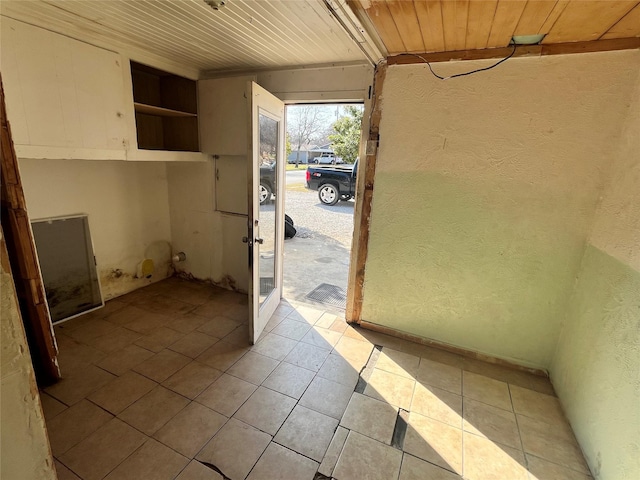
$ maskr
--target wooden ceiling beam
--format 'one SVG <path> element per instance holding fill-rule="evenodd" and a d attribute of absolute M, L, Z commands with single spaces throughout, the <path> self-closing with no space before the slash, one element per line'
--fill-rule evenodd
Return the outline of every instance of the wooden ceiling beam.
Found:
<path fill-rule="evenodd" d="M 517 47 L 514 57 L 528 57 L 552 55 L 595 52 L 619 50 L 640 49 L 640 37 L 580 42 L 573 42 L 544 45 L 521 46 Z M 431 63 L 446 62 L 454 60 L 468 60 L 495 59 L 507 57 L 512 51 L 512 46 L 487 49 L 463 50 L 450 52 L 420 53 L 420 58 L 412 54 L 404 54 L 389 56 L 387 60 L 388 65 L 397 65 L 422 63 L 426 60 Z"/>

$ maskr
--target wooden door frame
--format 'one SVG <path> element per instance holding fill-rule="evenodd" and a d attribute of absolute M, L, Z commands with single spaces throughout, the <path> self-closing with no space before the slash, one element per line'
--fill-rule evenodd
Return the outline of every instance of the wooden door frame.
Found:
<path fill-rule="evenodd" d="M 387 69 L 387 65 L 383 63 L 375 67 L 373 84 L 371 90 L 371 102 L 368 120 L 368 133 L 365 138 L 365 143 L 361 157 L 366 161 L 360 163 L 357 181 L 354 233 L 350 264 L 345 315 L 347 322 L 359 324 L 362 320 L 362 313 L 365 273 L 368 250 L 373 194 L 379 138 L 379 129 L 382 112 L 380 98 Z"/>
<path fill-rule="evenodd" d="M 1 172 L 1 206 L 0 215 L 2 228 L 4 235 L 22 319 L 28 341 L 36 378 L 40 386 L 50 385 L 62 377 L 56 360 L 58 352 L 40 270 L 20 176 L 16 154 L 6 113 L 6 106 L 2 78 L 0 74 Z"/>

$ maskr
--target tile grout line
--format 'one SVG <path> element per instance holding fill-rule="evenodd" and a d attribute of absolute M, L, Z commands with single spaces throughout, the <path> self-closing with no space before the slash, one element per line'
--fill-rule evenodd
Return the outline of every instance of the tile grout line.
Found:
<path fill-rule="evenodd" d="M 364 383 L 364 386 L 362 386 L 362 392 L 366 386 L 366 381 L 364 378 L 363 373 L 365 374 L 367 379 L 370 375 L 373 368 L 379 357 L 382 347 L 378 345 L 374 345 L 365 364 L 360 371 L 358 375 L 358 381 L 351 395 L 350 400 L 353 396 L 353 393 L 362 393 L 358 392 L 358 388 Z M 351 430 L 341 425 L 341 419 L 339 419 L 336 427 L 333 433 L 332 440 L 335 436 L 339 428 L 343 428 L 349 432 L 351 432 Z M 337 465 L 346 445 L 346 441 L 345 440 L 337 457 L 336 464 L 334 467 Z M 326 454 L 326 450 L 323 456 L 323 461 Z M 317 377 L 318 373 L 317 371 L 314 379 Z M 322 461 L 319 461 L 319 467 L 322 463 Z M 344 332 L 341 336 L 341 338 L 344 337 Z M 331 442 L 330 441 L 327 451 L 330 446 Z M 319 474 L 316 470 L 316 476 Z M 327 361 L 328 357 L 323 364 Z M 326 478 L 332 478 L 331 476 Z M 349 433 L 347 433 L 348 438 Z M 344 411 L 343 414 L 344 417 Z"/>
<path fill-rule="evenodd" d="M 331 473 L 332 474 L 329 478 L 333 479 L 333 474 L 337 466 L 345 448 L 349 436 L 352 430 L 338 424 L 338 426 L 336 429 L 336 433 L 338 428 L 342 428 L 347 431 L 347 432 L 346 436 L 339 453 L 338 453 L 335 464 L 333 466 Z M 329 447 L 331 445 L 331 441 L 330 443 Z M 320 466 L 323 463 L 321 462 Z M 335 433 L 334 431 L 334 435 L 335 437 Z M 333 438 L 332 436 L 332 440 L 333 442 Z M 326 456 L 326 451 L 325 454 Z M 323 459 L 324 461 L 324 456 Z"/>
<path fill-rule="evenodd" d="M 513 411 L 514 417 L 518 431 L 518 438 L 519 436 L 521 450 L 523 454 L 525 466 L 527 470 L 527 477 L 530 478 L 531 476 L 529 465 L 529 463 L 524 446 L 524 441 L 523 443 L 522 435 L 517 413 L 516 413 L 511 390 L 511 384 L 507 383 L 511 404 Z"/>
<path fill-rule="evenodd" d="M 284 359 L 280 361 L 279 365 L 286 363 L 297 367 L 315 373 L 311 380 L 302 393 L 298 399 L 294 398 L 280 392 L 273 390 L 268 387 L 262 385 L 269 377 L 269 376 L 259 385 L 265 388 L 281 394 L 293 399 L 296 400 L 296 403 L 286 417 L 275 433 L 272 437 L 270 443 L 274 443 L 293 452 L 311 460 L 316 463 L 318 463 L 318 469 L 323 461 L 319 462 L 312 458 L 304 454 L 283 445 L 275 441 L 275 438 L 287 421 L 291 416 L 296 407 L 299 405 L 304 408 L 309 408 L 303 406 L 299 403 L 302 398 L 309 388 L 310 386 L 316 378 L 323 378 L 318 376 L 318 374 L 323 365 L 327 362 L 328 355 L 323 361 L 317 371 L 310 370 L 295 364 L 291 364 L 285 361 Z M 264 454 L 264 451 L 258 459 L 250 471 L 247 475 L 247 477 L 249 476 L 257 464 Z M 290 338 L 283 335 L 280 335 L 272 331 L 268 333 L 280 336 L 284 338 Z M 296 346 L 302 343 L 307 343 L 302 341 L 302 339 L 299 340 L 291 339 L 297 342 Z M 339 421 L 335 428 L 332 437 L 334 436 L 339 426 Z M 316 325 L 311 325 L 310 330 Z M 297 310 L 293 309 L 291 313 L 295 312 Z M 314 412 L 316 411 L 312 409 L 308 409 Z M 323 459 L 326 452 L 326 450 L 323 455 Z M 316 469 L 316 476 L 318 473 Z M 315 413 L 321 413 L 320 411 Z M 284 318 L 286 319 L 288 317 L 288 316 Z M 327 450 L 329 447 L 327 445 Z M 333 351 L 333 349 L 329 352 Z M 271 375 L 272 371 L 269 375 Z M 264 432 L 267 433 L 269 432 Z"/>
<path fill-rule="evenodd" d="M 279 446 L 295 453 L 303 457 L 313 461 L 318 462 L 314 459 L 313 459 L 302 453 L 300 453 L 291 448 L 286 446 L 279 443 L 274 440 L 275 437 L 280 431 L 286 422 L 287 422 L 296 406 L 300 404 L 300 399 L 306 394 L 312 382 L 318 378 L 324 378 L 319 376 L 319 372 L 326 363 L 329 356 L 327 356 L 323 361 L 320 367 L 317 371 L 311 370 L 302 366 L 290 363 L 283 360 L 273 359 L 278 361 L 276 368 L 281 365 L 286 364 L 296 366 L 297 368 L 301 368 L 307 371 L 314 372 L 310 382 L 307 385 L 302 393 L 299 398 L 291 397 L 283 393 L 277 391 L 265 386 L 264 388 L 268 389 L 286 396 L 291 399 L 295 400 L 295 404 L 285 419 L 280 425 L 274 435 L 272 435 L 270 443 L 275 443 Z M 375 371 L 376 365 L 382 352 L 382 346 L 378 345 L 373 345 L 374 348 L 371 351 L 367 360 L 367 361 L 358 374 L 358 381 L 351 396 L 352 398 L 354 393 L 363 393 L 367 386 L 373 372 Z M 527 477 L 531 479 L 532 474 L 529 469 L 529 461 L 526 453 L 524 449 L 523 436 L 521 431 L 521 427 L 518 420 L 518 416 L 515 411 L 514 405 L 514 401 L 512 389 L 513 386 L 517 386 L 520 388 L 528 388 L 528 390 L 537 391 L 537 390 L 531 388 L 525 387 L 521 387 L 517 385 L 513 385 L 508 382 L 503 382 L 507 384 L 510 398 L 511 411 L 514 416 L 516 421 L 516 425 L 518 429 L 518 433 L 520 444 L 520 448 L 523 454 L 524 458 L 524 466 L 527 472 Z M 476 373 L 470 370 L 466 370 L 463 368 L 461 368 L 463 374 L 460 380 L 461 386 L 462 399 L 463 399 L 461 411 L 463 424 L 461 429 L 463 434 L 462 439 L 462 462 L 463 462 L 461 471 L 464 470 L 464 439 L 465 435 L 464 422 L 465 410 L 464 399 L 467 398 L 472 399 L 465 396 L 464 383 L 464 373 L 467 372 L 485 377 L 491 379 L 499 381 L 505 381 L 499 379 L 492 376 L 485 375 L 481 373 Z M 181 456 L 186 458 L 190 461 L 193 460 L 203 464 L 205 463 L 195 459 L 195 455 L 196 457 L 202 449 L 191 458 L 180 453 L 176 451 L 171 447 L 165 444 L 153 437 L 153 435 L 148 435 L 144 432 L 140 432 L 145 438 L 145 440 L 140 447 L 136 449 L 128 456 L 117 465 L 107 475 L 111 474 L 111 472 L 117 468 L 123 463 L 127 461 L 131 456 L 139 452 L 149 441 L 151 439 L 168 448 L 172 451 Z M 156 384 L 154 387 L 161 386 L 178 395 L 187 399 L 189 402 L 185 408 L 187 408 L 191 403 L 195 402 L 200 405 L 203 405 L 195 399 L 188 398 L 178 392 L 176 392 L 162 384 L 165 380 L 162 382 L 156 382 L 156 380 L 150 378 L 145 375 L 134 370 L 135 366 L 124 373 L 132 372 L 141 376 L 147 378 Z M 399 423 L 402 419 L 402 415 L 409 415 L 411 409 L 407 410 L 406 409 L 399 408 L 398 413 L 396 417 L 396 423 L 394 426 L 394 430 L 392 438 L 392 442 L 391 446 L 396 448 L 402 451 L 403 450 L 394 444 L 394 438 L 402 432 L 396 431 L 399 427 Z M 110 415 L 112 415 L 112 418 L 118 418 L 118 420 L 137 431 L 140 431 L 135 427 L 134 427 L 123 420 L 116 414 L 116 415 L 113 414 L 94 402 L 94 401 L 88 398 L 90 395 L 104 387 L 101 387 L 97 389 L 84 396 L 83 399 L 87 401 L 96 406 Z M 574 469 L 552 461 L 546 460 L 545 458 L 534 455 L 530 455 L 533 457 L 539 458 L 555 465 L 563 466 L 566 468 L 570 468 L 571 470 L 584 475 L 589 475 L 579 470 L 574 470 Z M 274 333 L 274 335 L 296 341 L 296 345 L 307 344 L 313 346 L 318 346 L 312 343 L 303 342 L 302 339 L 298 340 L 278 334 L 279 333 Z M 117 375 L 101 367 L 96 363 L 88 362 L 89 365 L 93 365 L 99 369 L 107 373 L 114 375 L 115 378 L 112 381 L 116 380 L 124 375 Z M 107 352 L 103 352 L 99 349 L 87 343 L 77 340 L 69 336 L 70 339 L 77 343 L 81 345 L 86 345 L 91 348 L 95 348 L 105 354 L 109 355 L 111 354 Z M 244 381 L 246 380 L 231 374 L 227 372 L 231 368 L 245 355 L 240 358 L 225 370 L 221 373 L 225 373 L 233 377 L 239 378 Z M 134 342 L 130 344 L 149 352 L 153 354 L 157 354 L 160 353 L 148 349 L 142 346 L 138 345 Z M 55 396 L 45 392 L 48 395 L 53 399 L 59 401 L 60 403 L 68 408 L 69 408 L 73 405 L 68 405 L 64 402 L 55 397 Z M 126 306 L 131 306 L 136 308 L 140 308 L 148 312 L 153 313 L 158 313 L 152 310 L 147 310 L 143 307 L 137 305 L 131 304 L 126 304 Z M 246 400 L 231 416 L 227 418 L 227 419 L 221 428 L 223 428 L 233 416 L 246 402 Z M 343 453 L 346 442 L 342 444 L 342 449 L 338 453 L 336 465 Z M 199 357 L 193 358 L 187 356 L 191 362 L 199 363 L 203 365 L 208 366 L 206 363 L 200 362 L 196 359 Z M 335 345 L 329 350 L 329 354 L 335 353 L 336 355 L 343 356 L 335 350 Z M 253 471 L 258 462 L 264 454 L 264 450 L 258 458 L 250 471 Z M 338 424 L 334 430 L 332 438 L 334 437 L 339 428 L 345 428 L 340 426 L 340 421 L 338 421 Z M 257 385 L 256 389 L 261 387 L 266 380 L 274 372 L 272 371 L 263 382 Z M 501 408 L 491 404 L 487 404 L 479 400 L 474 400 L 482 404 L 491 406 L 497 408 Z M 115 328 L 123 328 L 124 330 L 128 330 L 127 326 L 116 325 Z M 413 390 L 413 395 L 415 395 L 415 391 L 417 387 L 417 382 L 415 382 Z M 94 320 L 103 320 L 109 322 L 106 319 L 108 316 L 101 318 L 97 318 Z M 310 326 L 310 330 L 315 328 L 315 324 L 306 323 Z M 165 347 L 161 350 L 171 350 L 171 345 Z M 532 418 L 536 417 L 531 417 L 525 413 L 522 417 Z M 346 337 L 345 336 L 343 331 L 340 335 L 340 338 Z M 176 416 L 174 416 L 165 423 L 165 425 L 172 420 Z M 68 336 L 65 332 L 60 332 L 61 335 Z M 108 334 L 104 335 L 96 338 L 106 337 L 110 335 Z M 203 332 L 199 332 L 210 337 L 212 336 L 208 334 Z M 262 431 L 258 428 L 251 425 L 251 427 L 257 429 L 255 430 Z M 184 335 L 189 335 L 177 330 L 176 331 Z M 352 431 L 347 429 L 347 436 Z M 357 391 L 359 386 L 362 390 L 362 392 Z M 185 315 L 190 314 L 187 312 L 180 315 Z M 295 308 L 290 314 L 291 315 L 295 312 Z M 194 332 L 198 332 L 197 328 L 192 331 Z M 259 355 L 263 355 L 262 353 L 254 352 Z M 141 332 L 130 331 L 138 334 Z M 218 339 L 217 341 L 224 340 L 224 336 L 222 339 Z M 326 454 L 326 450 L 323 456 L 323 460 Z M 148 336 L 151 334 L 144 334 L 144 336 Z M 299 320 L 300 323 L 305 323 L 301 320 Z M 158 328 L 165 327 L 167 326 L 164 325 Z M 264 357 L 272 358 L 267 355 Z M 164 424 L 161 428 L 157 430 L 159 430 L 164 427 Z M 298 321 L 298 319 L 292 319 L 293 320 Z M 538 393 L 544 394 L 544 392 L 540 392 Z M 82 443 L 83 439 L 78 443 Z M 56 461 L 60 461 L 57 457 Z M 186 466 L 180 471 L 182 472 Z M 374 343 L 369 341 L 369 344 Z M 125 408 L 125 410 L 130 406 L 130 405 Z M 210 409 L 215 412 L 215 409 Z M 318 463 L 321 464 L 322 460 Z M 167 328 L 171 329 L 171 327 L 167 327 Z M 211 338 L 217 338 L 216 336 Z M 175 352 L 179 354 L 181 352 Z M 205 405 L 206 408 L 210 408 Z M 179 412 L 175 415 L 177 415 L 181 412 Z M 205 442 L 205 445 L 209 442 Z M 398 441 L 397 437 L 395 440 Z M 161 294 L 156 294 L 157 296 Z M 401 351 L 403 349 L 398 349 Z M 405 441 L 403 439 L 402 443 Z M 322 318 L 322 315 L 319 317 Z M 379 440 L 373 439 L 377 441 Z M 61 462 L 61 464 L 65 464 Z M 356 338 L 353 339 L 357 340 Z"/>
<path fill-rule="evenodd" d="M 271 435 L 269 432 L 265 432 L 262 430 L 252 425 L 248 424 L 250 426 L 253 428 L 257 429 L 257 430 L 265 433 L 271 436 L 270 444 L 271 443 L 276 443 L 276 444 L 288 449 L 288 450 L 292 451 L 297 454 L 299 454 L 305 457 L 306 458 L 308 458 L 313 461 L 316 462 L 316 460 L 310 458 L 305 455 L 288 448 L 278 443 L 274 440 L 279 431 L 280 431 L 293 412 L 293 411 L 298 404 L 299 406 L 299 402 L 300 400 L 311 384 L 316 377 L 318 372 L 314 372 L 314 376 L 313 377 L 309 383 L 300 397 L 300 398 L 297 399 L 295 398 L 277 391 L 269 388 L 269 387 L 263 385 L 264 381 L 266 381 L 273 372 L 274 371 L 270 372 L 260 385 L 257 386 L 256 390 L 261 387 L 280 394 L 292 399 L 296 401 L 296 403 L 280 426 L 278 428 L 275 433 L 276 434 Z M 245 423 L 235 417 L 234 416 L 242 407 L 251 397 L 250 395 L 249 398 L 238 407 L 231 416 L 230 416 L 225 424 L 226 425 L 231 418 L 235 418 L 237 422 L 238 421 Z M 250 475 L 251 472 L 260 459 L 264 455 L 264 451 L 263 451 L 259 458 L 256 461 L 252 468 L 247 475 L 247 476 Z M 233 376 L 230 372 L 229 374 L 228 371 L 236 363 L 235 361 L 233 365 L 232 365 L 226 370 L 222 373 L 225 373 L 236 378 L 239 378 L 234 375 Z M 288 363 L 290 362 L 285 362 L 284 359 L 283 360 L 279 360 L 278 366 L 275 367 L 274 370 L 283 363 Z M 298 343 L 296 345 L 300 344 L 302 340 L 298 340 L 292 339 L 290 340 L 294 340 Z M 274 334 L 280 336 L 284 338 L 289 338 L 282 335 L 278 335 L 277 333 L 269 332 Z M 302 368 L 309 371 L 314 371 L 292 364 L 290 364 L 301 368 Z M 264 354 L 265 357 L 270 358 L 272 358 L 265 355 Z M 246 381 L 246 380 L 240 378 L 240 379 L 241 380 Z M 245 356 L 243 355 L 241 358 L 242 358 Z M 317 462 L 319 466 L 320 463 Z M 221 428 L 221 430 L 224 426 L 224 425 Z M 324 362 L 323 360 L 323 364 L 324 366 Z M 257 355 L 257 352 L 253 352 L 256 353 Z M 202 450 L 201 448 L 200 452 Z M 240 360 L 239 358 L 238 361 Z M 252 382 L 247 382 L 250 383 Z M 251 384 L 254 385 L 256 384 Z M 266 447 L 265 450 L 266 452 Z M 227 478 L 226 476 L 225 479 Z"/>
<path fill-rule="evenodd" d="M 71 467 L 65 463 L 59 458 L 54 456 L 53 458 L 55 464 L 55 461 L 57 461 L 64 466 L 73 473 L 81 479 L 82 479 L 81 475 L 77 473 Z"/>
<path fill-rule="evenodd" d="M 110 421 L 116 418 L 125 425 L 137 431 L 145 437 L 145 441 L 143 442 L 141 446 L 136 449 L 129 455 L 120 462 L 110 470 L 107 474 L 108 475 L 135 454 L 146 444 L 151 440 L 170 449 L 178 455 L 190 461 L 186 463 L 188 464 L 192 459 L 187 456 L 183 455 L 182 453 L 178 452 L 170 446 L 166 445 L 155 438 L 151 435 L 146 434 L 146 433 L 141 431 L 134 426 L 129 424 L 120 418 L 119 415 L 108 411 L 100 405 L 96 403 L 88 397 L 105 386 L 96 389 L 90 392 L 79 401 L 85 400 L 111 416 Z M 148 377 L 132 369 L 128 369 L 125 373 L 130 372 L 135 373 L 149 379 L 151 381 L 156 384 L 153 388 L 160 386 L 167 388 L 162 385 L 162 382 L 156 382 L 155 380 Z M 115 377 L 112 381 L 116 380 L 124 375 L 116 375 L 89 361 L 89 365 L 92 365 L 101 370 L 114 376 Z M 189 402 L 187 406 L 195 401 L 194 399 L 191 399 L 177 392 L 173 392 L 172 390 L 168 389 L 170 391 L 184 398 Z M 68 405 L 54 396 L 46 392 L 45 393 L 62 404 L 69 408 L 74 405 Z M 67 468 L 74 473 L 76 473 L 68 466 L 58 457 L 53 457 L 58 461 Z M 86 345 L 91 348 L 96 348 L 91 345 L 89 345 L 84 342 L 79 341 L 74 339 L 77 343 Z M 73 448 L 81 443 L 89 437 L 86 437 L 79 442 L 70 448 Z M 136 344 L 138 347 L 148 351 L 149 350 Z M 163 426 L 174 418 L 175 416 L 164 423 Z M 93 435 L 100 427 L 93 432 L 89 436 Z M 123 411 L 134 403 L 134 401 L 132 404 L 127 406 Z M 150 352 L 155 354 L 160 352 Z M 185 466 L 181 471 L 186 468 L 186 464 Z M 195 361 L 195 360 L 191 358 L 191 361 Z M 168 348 L 166 346 L 163 350 Z M 139 331 L 134 333 L 140 333 Z M 125 328 L 124 326 L 120 328 Z M 184 408 L 180 410 L 181 412 Z M 180 413 L 179 411 L 176 415 Z M 228 422 L 228 418 L 226 423 Z M 118 328 L 118 326 L 115 327 Z M 177 332 L 180 333 L 182 332 Z"/>

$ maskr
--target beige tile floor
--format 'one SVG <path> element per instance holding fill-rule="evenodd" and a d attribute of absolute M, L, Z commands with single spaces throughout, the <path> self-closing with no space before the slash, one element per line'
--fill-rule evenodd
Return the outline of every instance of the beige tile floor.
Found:
<path fill-rule="evenodd" d="M 350 327 L 338 316 L 306 305 L 283 301 L 257 345 L 249 346 L 246 296 L 178 279 L 169 279 L 108 302 L 103 309 L 55 326 L 64 380 L 44 390 L 41 395 L 59 479 L 203 480 L 207 479 L 294 480 L 316 479 L 485 480 L 586 480 L 591 478 L 580 450 L 548 380 L 380 334 Z"/>

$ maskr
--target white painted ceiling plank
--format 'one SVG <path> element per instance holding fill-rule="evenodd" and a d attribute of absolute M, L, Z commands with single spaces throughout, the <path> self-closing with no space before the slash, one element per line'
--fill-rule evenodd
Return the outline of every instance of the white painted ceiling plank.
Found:
<path fill-rule="evenodd" d="M 85 0 L 65 0 L 29 1 L 3 0 L 1 14 L 17 19 L 38 18 L 37 24 L 84 41 L 98 40 L 101 45 L 111 38 L 115 49 L 124 44 L 136 51 L 141 50 L 170 61 L 203 71 L 273 68 L 321 63 L 340 63 L 365 60 L 363 54 L 327 11 L 320 0 L 288 0 L 284 1 L 232 0 L 220 11 L 214 11 L 201 0 L 162 0 L 140 1 L 116 0 L 105 1 Z"/>

